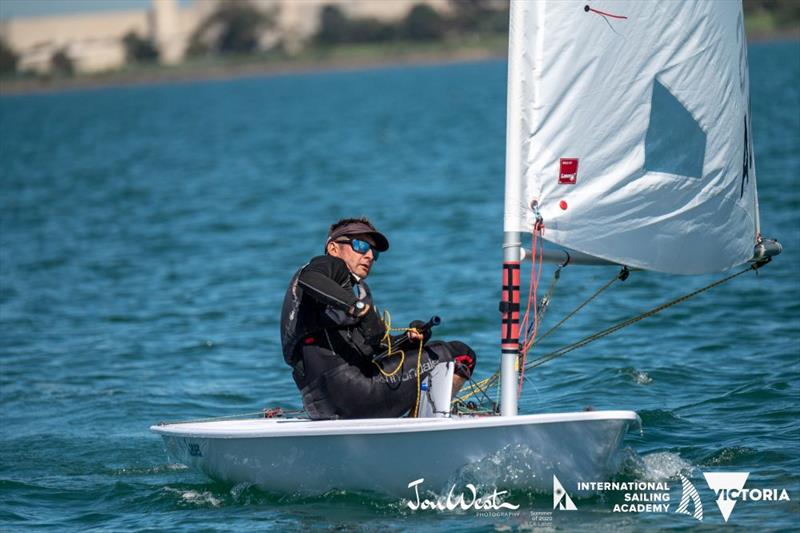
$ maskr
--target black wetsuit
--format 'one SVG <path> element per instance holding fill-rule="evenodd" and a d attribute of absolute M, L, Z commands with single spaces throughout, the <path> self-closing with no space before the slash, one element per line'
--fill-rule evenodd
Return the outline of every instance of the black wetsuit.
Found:
<path fill-rule="evenodd" d="M 374 356 L 386 352 L 386 346 L 381 342 L 385 334 L 385 327 L 374 307 L 368 285 L 350 273 L 344 261 L 333 256 L 317 256 L 294 275 L 285 296 L 281 319 L 281 336 L 284 359 L 294 369 L 293 377 L 301 393 L 304 406 L 310 417 L 316 419 L 398 417 L 414 408 L 417 395 L 417 360 L 419 351 L 417 346 L 406 349 L 404 357 L 394 355 L 380 361 L 380 369 L 372 361 Z M 476 361 L 475 353 L 462 342 L 426 341 L 419 367 L 424 378 L 437 362 L 456 361 L 456 373 L 466 378 L 470 376 Z M 347 312 L 359 299 L 371 307 L 364 317 L 356 318 Z"/>

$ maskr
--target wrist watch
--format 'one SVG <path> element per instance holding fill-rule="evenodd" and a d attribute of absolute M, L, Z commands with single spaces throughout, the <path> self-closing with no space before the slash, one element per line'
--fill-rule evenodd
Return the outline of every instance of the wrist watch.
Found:
<path fill-rule="evenodd" d="M 359 300 L 358 302 L 357 300 L 353 306 L 354 311 L 353 315 L 357 315 L 359 314 L 365 309 L 366 305 L 364 302 Z"/>

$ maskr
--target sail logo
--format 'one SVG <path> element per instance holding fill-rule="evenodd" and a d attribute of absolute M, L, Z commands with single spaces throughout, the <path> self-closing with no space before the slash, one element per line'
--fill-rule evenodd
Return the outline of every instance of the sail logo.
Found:
<path fill-rule="evenodd" d="M 553 474 L 553 509 L 573 511 L 577 509 L 573 501 L 560 482 L 557 477 Z"/>
<path fill-rule="evenodd" d="M 579 159 L 575 158 L 561 158 L 560 161 L 559 184 L 576 184 L 577 179 Z"/>
<path fill-rule="evenodd" d="M 703 506 L 698 491 L 690 481 L 685 476 L 681 475 L 680 476 L 682 483 L 682 494 L 680 504 L 675 512 L 681 514 L 692 516 L 699 521 L 703 521 Z M 690 502 L 693 506 L 694 512 L 690 513 L 688 509 Z"/>
<path fill-rule="evenodd" d="M 786 489 L 745 489 L 744 487 L 749 475 L 749 472 L 714 472 L 712 473 L 704 473 L 707 483 L 717 496 L 716 502 L 726 524 L 738 500 L 739 501 L 791 501 Z"/>

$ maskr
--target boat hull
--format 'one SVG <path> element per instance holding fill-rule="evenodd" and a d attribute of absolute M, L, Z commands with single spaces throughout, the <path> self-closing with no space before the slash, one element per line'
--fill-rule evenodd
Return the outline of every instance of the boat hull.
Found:
<path fill-rule="evenodd" d="M 629 427 L 640 423 L 636 413 L 629 411 L 599 411 L 593 412 L 528 415 L 512 417 L 461 417 L 446 419 L 391 419 L 312 421 L 296 419 L 259 419 L 159 425 L 150 429 L 162 435 L 170 456 L 176 461 L 202 471 L 213 479 L 234 483 L 250 483 L 269 491 L 299 494 L 320 494 L 334 489 L 376 492 L 404 497 L 414 496 L 408 484 L 424 477 L 424 488 L 439 491 L 463 469 L 512 449 L 526 451 L 524 475 L 504 484 L 504 488 L 551 492 L 553 475 L 572 486 L 576 481 L 602 481 L 612 474 L 612 459 Z"/>

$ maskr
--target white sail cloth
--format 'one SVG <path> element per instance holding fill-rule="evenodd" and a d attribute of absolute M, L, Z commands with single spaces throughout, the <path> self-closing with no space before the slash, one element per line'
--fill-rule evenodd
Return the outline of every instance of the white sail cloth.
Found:
<path fill-rule="evenodd" d="M 747 59 L 741 4 L 737 1 L 629 1 L 513 0 L 510 32 L 505 231 L 531 232 L 535 216 L 530 204 L 537 201 L 548 241 L 628 266 L 671 273 L 694 274 L 723 270 L 751 259 L 759 229 L 755 174 L 750 129 Z"/>

